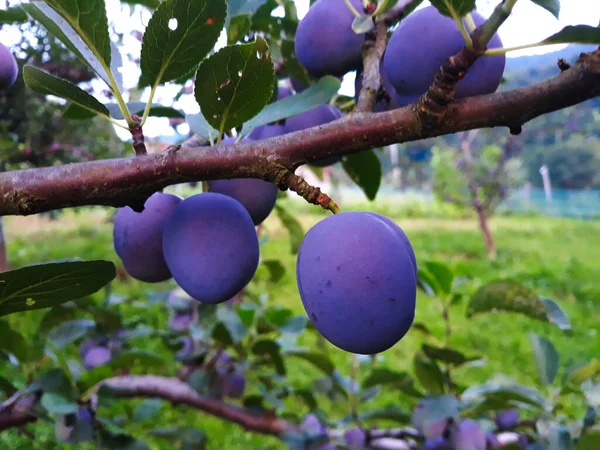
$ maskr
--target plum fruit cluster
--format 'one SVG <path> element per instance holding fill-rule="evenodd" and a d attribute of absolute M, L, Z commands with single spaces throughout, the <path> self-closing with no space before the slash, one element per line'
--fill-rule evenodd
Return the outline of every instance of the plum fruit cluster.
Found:
<path fill-rule="evenodd" d="M 466 45 L 457 23 L 451 18 L 444 16 L 434 6 L 428 6 L 412 13 L 402 20 L 389 39 L 380 68 L 382 86 L 374 112 L 381 112 L 409 105 L 426 92 L 446 59 L 457 53 Z M 365 40 L 364 34 L 358 34 L 352 30 L 354 16 L 344 0 L 318 0 L 312 5 L 304 18 L 300 21 L 295 38 L 295 51 L 298 60 L 312 77 L 319 78 L 328 75 L 340 77 L 351 71 L 357 71 L 355 86 L 355 100 L 362 85 L 362 71 L 361 50 Z M 456 87 L 455 97 L 459 98 L 492 93 L 498 89 L 505 67 L 505 54 L 479 58 Z M 503 47 L 499 37 L 496 33 L 487 45 L 490 49 Z M 486 19 L 474 10 L 471 16 L 476 26 L 483 24 Z M 362 1 L 352 0 L 351 4 L 359 12 L 363 11 Z M 299 91 L 306 87 L 297 80 L 292 79 Z"/>
<path fill-rule="evenodd" d="M 0 43 L 0 91 L 11 87 L 16 81 L 18 74 L 18 65 L 14 56 L 6 46 Z"/>
<path fill-rule="evenodd" d="M 80 346 L 80 355 L 83 361 L 83 366 L 87 371 L 110 363 L 113 358 L 121 352 L 122 348 L 122 343 L 118 334 L 112 337 L 104 336 L 98 336 L 86 339 Z"/>
<path fill-rule="evenodd" d="M 416 301 L 416 263 L 412 247 L 403 231 L 392 221 L 378 214 L 365 212 L 346 212 L 331 216 L 319 222 L 308 231 L 300 246 L 297 261 L 297 281 L 301 299 L 307 314 L 319 332 L 332 344 L 346 351 L 358 354 L 375 354 L 387 350 L 399 341 L 408 331 L 414 321 Z"/>

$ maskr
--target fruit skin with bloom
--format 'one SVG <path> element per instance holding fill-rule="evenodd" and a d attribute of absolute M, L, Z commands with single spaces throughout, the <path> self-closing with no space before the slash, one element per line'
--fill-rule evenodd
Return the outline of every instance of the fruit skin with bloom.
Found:
<path fill-rule="evenodd" d="M 361 51 L 365 38 L 365 34 L 356 34 L 351 27 L 355 17 L 346 4 L 344 0 L 317 0 L 299 23 L 295 35 L 295 52 L 298 60 L 312 77 L 319 78 L 328 75 L 340 77 L 351 71 L 358 69 L 361 64 Z M 362 0 L 349 0 L 357 12 L 361 13 L 363 9 Z"/>
<path fill-rule="evenodd" d="M 17 79 L 19 70 L 17 62 L 14 56 L 10 50 L 4 45 L 0 43 L 0 90 L 8 89 L 13 86 Z"/>
<path fill-rule="evenodd" d="M 509 430 L 514 428 L 518 424 L 520 417 L 519 411 L 513 408 L 498 412 L 496 415 L 495 420 L 496 425 L 502 430 Z"/>

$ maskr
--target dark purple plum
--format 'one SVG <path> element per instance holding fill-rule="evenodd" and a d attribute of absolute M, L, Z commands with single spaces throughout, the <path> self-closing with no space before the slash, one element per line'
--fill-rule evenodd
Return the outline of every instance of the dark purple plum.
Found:
<path fill-rule="evenodd" d="M 485 432 L 478 423 L 470 419 L 465 419 L 460 421 L 456 430 L 452 436 L 452 442 L 455 450 L 486 450 L 486 445 L 487 445 Z"/>
<path fill-rule="evenodd" d="M 298 25 L 295 37 L 295 51 L 298 60 L 312 77 L 319 78 L 326 75 L 341 76 L 360 67 L 361 63 L 361 51 L 365 38 L 364 34 L 357 34 L 351 29 L 354 16 L 343 0 L 319 0 L 312 5 L 307 13 Z M 350 0 L 356 11 L 363 12 L 362 0 Z"/>
<path fill-rule="evenodd" d="M 426 439 L 424 443 L 423 450 L 450 450 L 451 447 L 448 441 L 441 436 L 436 436 L 438 437 Z"/>
<path fill-rule="evenodd" d="M 229 196 L 218 193 L 209 192 L 192 196 L 182 201 L 172 213 L 164 226 L 163 235 L 163 249 L 165 260 L 177 284 L 192 297 L 203 303 L 215 304 L 227 301 L 245 287 L 252 278 L 257 269 L 259 260 L 259 243 L 251 216 L 240 202 Z"/>
<path fill-rule="evenodd" d="M 172 331 L 177 332 L 184 332 L 188 330 L 193 320 L 192 314 L 186 313 L 176 312 L 171 318 L 169 322 L 169 327 Z"/>
<path fill-rule="evenodd" d="M 318 107 L 292 117 L 286 119 L 285 127 L 286 133 L 289 133 L 314 127 L 328 123 L 337 120 L 343 116 L 342 112 L 338 109 L 328 104 L 325 104 Z M 337 163 L 342 157 L 327 157 L 316 161 L 312 161 L 310 164 L 320 167 L 325 167 Z"/>
<path fill-rule="evenodd" d="M 0 91 L 11 87 L 15 82 L 17 78 L 18 74 L 18 65 L 14 56 L 8 48 L 4 45 L 0 43 Z"/>
<path fill-rule="evenodd" d="M 85 369 L 89 370 L 109 363 L 112 358 L 112 354 L 110 350 L 106 347 L 100 346 L 96 346 L 90 348 L 84 355 L 84 364 Z"/>
<path fill-rule="evenodd" d="M 107 337 L 103 336 L 95 336 L 97 337 L 92 337 L 85 340 L 81 343 L 80 348 L 80 352 L 81 358 L 84 358 L 86 354 L 91 348 L 99 346 L 108 347 L 108 343 L 109 341 Z"/>
<path fill-rule="evenodd" d="M 216 370 L 222 374 L 226 373 L 231 366 L 232 362 L 232 358 L 230 354 L 226 352 L 221 352 L 214 362 L 214 366 Z"/>
<path fill-rule="evenodd" d="M 328 428 L 323 425 L 315 414 L 309 413 L 305 417 L 300 425 L 301 430 L 307 433 L 315 435 L 327 434 L 328 430 L 326 429 Z"/>
<path fill-rule="evenodd" d="M 188 337 L 185 337 L 180 339 L 177 341 L 181 344 L 181 348 L 177 351 L 176 355 L 179 357 L 185 357 L 193 354 L 194 352 L 194 343 L 192 338 Z"/>
<path fill-rule="evenodd" d="M 137 213 L 129 207 L 120 208 L 115 216 L 114 225 L 114 247 L 117 254 L 121 259 L 126 270 L 132 277 L 138 280 L 150 283 L 165 281 L 172 277 L 163 256 L 162 245 L 162 234 L 164 225 L 169 217 L 182 200 L 178 195 L 159 193 L 154 194 L 147 199 L 144 206 L 144 211 Z"/>
<path fill-rule="evenodd" d="M 487 448 L 490 450 L 497 450 L 501 448 L 501 445 L 497 437 L 492 433 L 490 432 L 486 434 L 486 438 Z"/>
<path fill-rule="evenodd" d="M 519 421 L 520 417 L 519 411 L 516 409 L 509 409 L 498 412 L 495 418 L 495 422 L 498 427 L 503 430 L 509 430 L 515 428 Z"/>
<path fill-rule="evenodd" d="M 421 95 L 426 92 L 440 68 L 447 58 L 459 52 L 465 45 L 462 35 L 453 19 L 442 15 L 431 5 L 412 13 L 401 22 L 390 38 L 384 58 L 384 70 L 391 84 L 395 87 L 398 94 L 406 96 Z M 456 98 L 494 93 L 498 89 L 505 67 L 505 55 L 479 58 L 456 87 Z M 502 42 L 496 33 L 489 42 L 488 48 L 502 47 Z M 472 16 L 476 25 L 480 25 L 487 19 L 473 11 Z"/>
<path fill-rule="evenodd" d="M 290 77 L 290 82 L 295 92 L 298 93 L 302 92 L 307 89 L 310 85 L 296 78 L 292 77 Z"/>
<path fill-rule="evenodd" d="M 248 136 L 249 139 L 256 140 L 261 140 L 279 136 L 286 134 L 286 130 L 284 125 L 278 124 L 269 125 L 271 124 L 258 127 L 251 132 Z"/>
<path fill-rule="evenodd" d="M 245 377 L 241 374 L 235 373 L 230 373 L 225 376 L 223 381 L 222 394 L 223 396 L 233 398 L 241 398 L 244 392 L 246 383 Z"/>
<path fill-rule="evenodd" d="M 309 318 L 320 333 L 335 346 L 352 353 L 363 354 L 375 354 L 387 350 L 399 341 L 408 331 L 414 321 L 416 297 L 416 278 L 413 264 L 404 244 L 395 230 L 387 223 L 371 213 L 357 212 L 344 212 L 326 218 L 311 228 L 302 241 L 297 258 L 297 282 L 302 302 Z"/>
<path fill-rule="evenodd" d="M 213 180 L 208 182 L 208 188 L 209 192 L 219 193 L 233 198 L 242 204 L 251 216 L 254 225 L 259 225 L 267 218 L 273 209 L 277 200 L 278 190 L 277 186 L 272 183 L 260 179 L 248 178 L 240 179 Z M 232 144 L 233 137 L 222 141 L 223 146 Z M 268 125 L 268 127 L 281 127 L 278 125 Z"/>
<path fill-rule="evenodd" d="M 344 439 L 347 444 L 353 447 L 357 447 L 361 448 L 365 446 L 366 442 L 366 435 L 364 431 L 359 428 L 354 428 L 347 430 L 344 434 Z"/>
<path fill-rule="evenodd" d="M 415 277 L 417 276 L 417 266 L 415 253 L 411 243 L 404 231 L 400 227 L 400 226 L 393 221 L 387 217 L 380 214 L 371 212 L 371 214 L 378 218 L 384 222 L 395 232 L 402 243 L 405 247 L 414 269 Z M 400 256 L 404 258 L 404 255 Z"/>

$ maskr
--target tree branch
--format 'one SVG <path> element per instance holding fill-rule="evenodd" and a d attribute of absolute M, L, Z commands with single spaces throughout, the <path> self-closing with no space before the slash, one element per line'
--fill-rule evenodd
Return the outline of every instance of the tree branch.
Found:
<path fill-rule="evenodd" d="M 514 129 L 539 116 L 577 104 L 600 95 L 600 49 L 591 53 L 582 55 L 577 63 L 554 78 L 543 82 L 511 91 L 461 99 L 449 103 L 437 126 L 431 127 L 423 124 L 419 112 L 407 107 L 381 113 L 366 113 L 356 112 L 328 124 L 261 141 L 240 142 L 234 145 L 184 149 L 175 153 L 142 155 L 131 158 L 112 159 L 9 172 L 0 174 L 0 215 L 27 215 L 63 208 L 90 205 L 104 205 L 118 207 L 137 204 L 156 191 L 170 185 L 188 182 L 227 178 L 259 178 L 269 180 L 269 163 L 276 163 L 293 170 L 303 164 L 331 156 L 340 156 L 372 148 L 487 127 L 505 126 Z"/>
<path fill-rule="evenodd" d="M 385 50 L 387 42 L 387 28 L 384 22 L 377 22 L 374 29 L 367 34 L 363 50 L 363 60 L 362 87 L 360 91 L 356 109 L 362 112 L 370 112 L 374 109 L 377 99 L 377 95 L 381 86 L 380 62 Z"/>

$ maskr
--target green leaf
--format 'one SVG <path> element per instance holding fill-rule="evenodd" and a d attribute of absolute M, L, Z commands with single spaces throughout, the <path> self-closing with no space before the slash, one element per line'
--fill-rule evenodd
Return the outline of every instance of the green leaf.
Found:
<path fill-rule="evenodd" d="M 42 375 L 30 386 L 31 390 L 41 390 L 46 393 L 56 393 L 61 394 L 68 399 L 72 394 L 72 387 L 69 379 L 62 369 L 55 368 L 46 372 Z"/>
<path fill-rule="evenodd" d="M 560 0 L 530 0 L 534 3 L 545 9 L 549 12 L 557 18 L 555 19 L 559 19 L 560 9 Z"/>
<path fill-rule="evenodd" d="M 529 335 L 529 339 L 533 349 L 535 359 L 539 377 L 542 384 L 546 385 L 551 384 L 556 376 L 558 371 L 559 355 L 555 348 L 550 341 L 531 332 Z"/>
<path fill-rule="evenodd" d="M 153 9 L 155 9 L 161 4 L 161 0 L 121 0 L 121 2 L 129 4 L 139 4 L 146 7 Z"/>
<path fill-rule="evenodd" d="M 20 5 L 30 17 L 43 26 L 47 31 L 61 42 L 83 62 L 89 66 L 95 73 L 110 86 L 110 77 L 106 69 L 108 65 L 103 63 L 92 51 L 75 30 L 51 7 L 40 1 L 35 1 L 30 3 Z"/>
<path fill-rule="evenodd" d="M 46 95 L 54 95 L 65 99 L 90 113 L 97 114 L 109 118 L 109 112 L 107 108 L 94 97 L 74 84 L 65 80 L 55 77 L 31 65 L 26 65 L 23 70 L 23 78 L 27 87 L 38 93 Z"/>
<path fill-rule="evenodd" d="M 290 236 L 291 253 L 295 255 L 298 251 L 300 245 L 304 237 L 304 231 L 301 224 L 286 210 L 278 204 L 276 204 L 275 209 L 280 220 L 285 228 L 287 229 Z"/>
<path fill-rule="evenodd" d="M 451 268 L 447 265 L 441 262 L 437 261 L 426 261 L 424 264 L 427 271 L 433 276 L 436 281 L 436 283 L 444 294 L 449 294 L 452 290 L 452 285 L 454 276 Z"/>
<path fill-rule="evenodd" d="M 477 357 L 467 357 L 462 353 L 458 351 L 448 348 L 435 347 L 425 344 L 422 347 L 423 352 L 428 358 L 457 366 L 464 364 L 468 362 L 481 359 Z"/>
<path fill-rule="evenodd" d="M 218 130 L 216 130 L 209 124 L 201 113 L 194 114 L 187 114 L 185 117 L 186 122 L 190 127 L 193 132 L 203 138 L 214 142 L 218 138 L 219 134 Z"/>
<path fill-rule="evenodd" d="M 277 373 L 283 375 L 286 371 L 285 365 L 281 356 L 280 351 L 280 346 L 276 342 L 271 340 L 265 339 L 266 340 L 257 341 L 252 347 L 252 352 L 256 355 L 264 356 L 268 355 L 275 366 Z"/>
<path fill-rule="evenodd" d="M 270 282 L 277 283 L 285 274 L 286 269 L 284 265 L 278 260 L 263 260 L 262 263 L 268 269 L 270 276 Z"/>
<path fill-rule="evenodd" d="M 527 387 L 514 383 L 498 382 L 493 380 L 483 384 L 470 387 L 461 394 L 462 400 L 468 402 L 487 400 L 491 401 L 496 404 L 495 410 L 503 409 L 512 402 L 524 403 L 539 408 L 545 408 L 545 400 L 541 393 L 533 388 Z"/>
<path fill-rule="evenodd" d="M 58 348 L 62 348 L 67 345 L 81 338 L 91 331 L 96 325 L 93 320 L 79 319 L 68 321 L 60 324 L 51 330 L 48 335 L 48 339 Z"/>
<path fill-rule="evenodd" d="M 451 9 L 455 11 L 458 15 L 462 17 L 469 13 L 475 9 L 475 0 L 430 0 L 430 3 L 442 14 L 448 17 L 452 17 Z"/>
<path fill-rule="evenodd" d="M 238 314 L 234 311 L 230 309 L 224 308 L 218 308 L 216 314 L 217 318 L 227 329 L 234 343 L 239 343 L 247 336 L 248 330 L 244 325 L 241 320 Z"/>
<path fill-rule="evenodd" d="M 181 442 L 180 450 L 205 450 L 207 444 L 208 438 L 204 431 L 197 429 L 187 429 L 183 434 Z"/>
<path fill-rule="evenodd" d="M 576 450 L 595 450 L 600 449 L 600 431 L 591 431 L 580 437 L 578 441 L 576 446 Z"/>
<path fill-rule="evenodd" d="M 154 117 L 181 118 L 185 118 L 185 114 L 175 108 L 158 105 L 150 107 L 149 116 Z M 146 106 L 146 102 L 127 102 L 128 111 L 132 114 L 142 115 Z M 114 119 L 121 120 L 125 119 L 117 103 L 110 103 L 105 105 Z"/>
<path fill-rule="evenodd" d="M 415 397 L 421 397 L 422 395 L 414 386 L 414 382 L 412 376 L 405 372 L 399 372 L 384 368 L 375 368 L 362 384 L 362 388 L 367 389 L 373 386 L 379 386 L 386 385 L 384 386 L 398 389 L 407 395 Z"/>
<path fill-rule="evenodd" d="M 196 75 L 195 90 L 195 97 L 208 123 L 222 132 L 240 126 L 260 112 L 268 103 L 272 95 L 275 76 L 273 63 L 267 43 L 263 38 L 257 37 L 255 42 L 247 44 L 238 44 L 225 47 L 202 62 Z"/>
<path fill-rule="evenodd" d="M 111 49 L 105 3 L 104 0 L 44 0 L 66 20 L 82 39 L 100 61 L 104 63 L 106 67 L 110 67 L 111 57 Z"/>
<path fill-rule="evenodd" d="M 28 347 L 22 335 L 16 331 L 12 330 L 6 322 L 0 322 L 0 350 L 13 354 L 20 362 L 26 361 L 28 356 Z"/>
<path fill-rule="evenodd" d="M 364 421 L 369 420 L 387 420 L 399 423 L 400 424 L 409 424 L 411 419 L 411 414 L 404 410 L 399 407 L 392 405 L 385 406 L 387 407 L 374 410 L 364 412 L 359 415 L 360 420 Z"/>
<path fill-rule="evenodd" d="M 11 396 L 19 390 L 10 382 L 10 381 L 3 377 L 0 377 L 0 392 L 4 393 L 5 397 L 9 397 Z"/>
<path fill-rule="evenodd" d="M 414 355 L 413 364 L 415 373 L 421 385 L 430 393 L 434 395 L 440 395 L 444 393 L 444 378 L 441 370 L 435 361 L 432 361 L 425 357 L 420 352 Z"/>
<path fill-rule="evenodd" d="M 417 285 L 424 293 L 430 297 L 434 297 L 440 294 L 441 290 L 440 286 L 438 286 L 438 283 L 434 276 L 427 271 L 423 267 L 418 267 L 417 270 L 418 279 L 417 280 Z"/>
<path fill-rule="evenodd" d="M 578 43 L 587 44 L 600 44 L 600 27 L 595 27 L 588 25 L 578 25 L 572 26 L 570 25 L 565 27 L 557 33 L 541 41 L 542 44 Z"/>
<path fill-rule="evenodd" d="M 241 14 L 253 14 L 268 0 L 228 0 L 228 14 L 233 17 L 233 16 Z"/>
<path fill-rule="evenodd" d="M 145 369 L 158 368 L 165 368 L 166 361 L 160 355 L 148 350 L 129 350 L 117 355 L 109 364 L 110 367 L 117 369 L 130 368 L 137 365 Z"/>
<path fill-rule="evenodd" d="M 53 328 L 61 323 L 74 319 L 77 316 L 78 310 L 77 308 L 71 308 L 60 305 L 53 308 L 47 313 L 44 316 L 39 326 L 39 334 L 44 335 Z"/>
<path fill-rule="evenodd" d="M 53 414 L 62 415 L 73 414 L 78 412 L 78 407 L 76 403 L 65 397 L 57 393 L 47 392 L 42 395 L 41 400 L 41 405 L 49 412 Z"/>
<path fill-rule="evenodd" d="M 242 40 L 246 34 L 250 31 L 251 27 L 251 22 L 250 15 L 246 14 L 242 14 L 231 17 L 229 25 L 227 27 L 227 40 L 228 46 Z"/>
<path fill-rule="evenodd" d="M 134 410 L 132 420 L 134 422 L 138 422 L 145 421 L 155 416 L 162 407 L 164 403 L 161 399 L 146 399 L 139 403 Z"/>
<path fill-rule="evenodd" d="M 143 36 L 140 66 L 142 72 L 139 82 L 139 87 L 154 86 L 177 79 L 195 70 L 203 59 L 214 46 L 224 25 L 226 14 L 226 0 L 165 0 L 157 9 L 150 20 Z"/>
<path fill-rule="evenodd" d="M 52 307 L 63 303 L 95 293 L 116 277 L 116 270 L 114 264 L 108 261 L 66 261 L 27 266 L 16 270 L 0 273 L 0 316 L 22 311 Z"/>
<path fill-rule="evenodd" d="M 473 296 L 467 308 L 467 317 L 471 317 L 476 314 L 503 311 L 520 313 L 531 318 L 547 321 L 546 308 L 535 292 L 519 283 L 509 280 L 499 280 L 487 284 L 481 287 Z"/>
<path fill-rule="evenodd" d="M 441 395 L 433 397 L 427 397 L 420 400 L 415 409 L 412 418 L 412 425 L 422 432 L 432 424 L 441 420 L 451 418 L 456 420 L 460 417 L 459 408 L 459 401 L 453 395 Z"/>
<path fill-rule="evenodd" d="M 0 11 L 0 24 L 9 24 L 22 23 L 27 22 L 28 18 L 24 10 L 20 7 L 10 7 L 6 9 Z"/>
<path fill-rule="evenodd" d="M 258 127 L 285 119 L 313 109 L 328 102 L 338 91 L 341 85 L 340 80 L 331 76 L 325 76 L 309 88 L 302 92 L 267 105 L 259 114 L 244 124 L 241 134 L 246 135 L 252 132 L 252 130 Z"/>
<path fill-rule="evenodd" d="M 544 305 L 546 312 L 547 318 L 549 322 L 555 325 L 562 330 L 571 330 L 571 326 L 570 321 L 568 317 L 565 312 L 561 309 L 559 305 L 551 299 L 541 298 L 540 300 Z"/>
<path fill-rule="evenodd" d="M 374 200 L 381 184 L 382 170 L 379 159 L 372 150 L 368 150 L 343 156 L 342 163 L 344 169 L 348 175 L 363 191 L 370 201 Z"/>
<path fill-rule="evenodd" d="M 593 377 L 600 372 L 600 359 L 594 358 L 588 364 L 579 365 L 568 370 L 565 374 L 563 382 L 571 383 L 577 386 L 581 385 L 585 381 Z"/>
<path fill-rule="evenodd" d="M 333 375 L 335 368 L 328 356 L 322 353 L 319 353 L 307 351 L 290 351 L 285 353 L 285 357 L 293 357 L 301 359 L 306 361 L 310 363 L 314 366 L 318 368 L 328 375 Z"/>

